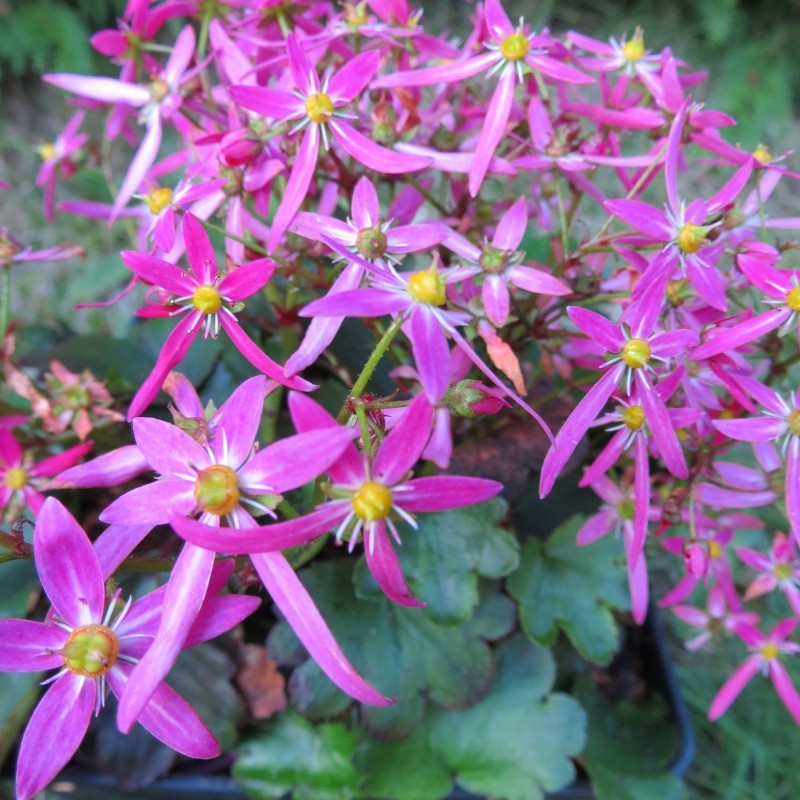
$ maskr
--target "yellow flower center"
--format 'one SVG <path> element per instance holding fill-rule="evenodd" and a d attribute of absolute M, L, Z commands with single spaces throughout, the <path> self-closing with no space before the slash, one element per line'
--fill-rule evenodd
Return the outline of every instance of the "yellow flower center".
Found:
<path fill-rule="evenodd" d="M 651 348 L 646 340 L 633 338 L 625 342 L 621 352 L 621 357 L 624 363 L 629 367 L 636 369 L 641 368 L 647 365 L 651 356 Z"/>
<path fill-rule="evenodd" d="M 623 55 L 628 62 L 635 63 L 641 60 L 645 54 L 645 48 L 643 38 L 641 35 L 633 35 L 635 36 L 625 43 L 622 48 Z"/>
<path fill-rule="evenodd" d="M 691 254 L 696 252 L 702 247 L 706 240 L 706 231 L 700 226 L 690 223 L 685 223 L 678 232 L 677 241 L 679 248 L 685 253 Z"/>
<path fill-rule="evenodd" d="M 213 286 L 204 285 L 196 288 L 192 296 L 192 301 L 194 308 L 204 314 L 214 314 L 220 309 L 222 302 L 221 296 L 217 288 Z"/>
<path fill-rule="evenodd" d="M 390 513 L 392 506 L 392 494 L 389 488 L 377 482 L 371 481 L 362 485 L 358 491 L 353 495 L 352 502 L 353 511 L 359 518 L 367 522 L 371 522 L 383 519 Z"/>
<path fill-rule="evenodd" d="M 171 189 L 165 187 L 157 189 L 144 197 L 151 213 L 155 215 L 158 214 L 171 204 L 173 194 Z"/>
<path fill-rule="evenodd" d="M 13 490 L 21 489 L 27 485 L 28 481 L 28 476 L 24 469 L 14 467 L 16 468 L 9 468 L 6 472 L 5 479 L 5 483 L 7 487 Z"/>
<path fill-rule="evenodd" d="M 796 436 L 800 436 L 800 409 L 795 409 L 788 415 L 787 422 L 790 432 Z"/>
<path fill-rule="evenodd" d="M 792 567 L 788 564 L 784 563 L 779 563 L 774 566 L 773 571 L 775 577 L 780 581 L 785 581 L 790 579 L 793 575 Z"/>
<path fill-rule="evenodd" d="M 194 490 L 194 496 L 202 510 L 218 516 L 222 516 L 231 512 L 239 502 L 240 495 L 236 473 L 229 467 L 224 465 L 213 465 L 203 470 L 198 474 Z"/>
<path fill-rule="evenodd" d="M 413 298 L 422 303 L 441 307 L 446 301 L 446 288 L 444 279 L 440 276 L 435 268 L 416 272 L 410 275 L 408 282 L 409 291 Z"/>
<path fill-rule="evenodd" d="M 688 281 L 681 279 L 679 280 L 672 280 L 668 281 L 666 289 L 666 296 L 669 303 L 675 307 L 680 307 L 684 302 L 687 295 Z"/>
<path fill-rule="evenodd" d="M 800 312 L 800 287 L 795 287 L 787 293 L 785 301 L 792 311 Z"/>
<path fill-rule="evenodd" d="M 775 644 L 771 643 L 765 643 L 761 648 L 761 653 L 762 657 L 769 660 L 773 660 L 778 658 L 780 652 L 778 648 Z"/>
<path fill-rule="evenodd" d="M 752 153 L 753 157 L 762 165 L 766 165 L 770 163 L 772 159 L 772 156 L 767 146 L 760 143 Z"/>
<path fill-rule="evenodd" d="M 518 61 L 523 59 L 528 53 L 531 45 L 522 32 L 518 31 L 505 37 L 500 45 L 500 51 L 504 59 L 511 61 Z"/>
<path fill-rule="evenodd" d="M 80 626 L 72 631 L 61 653 L 67 668 L 73 673 L 88 677 L 96 678 L 106 674 L 114 665 L 119 653 L 119 642 L 115 633 L 109 628 L 103 625 Z"/>
<path fill-rule="evenodd" d="M 645 421 L 645 413 L 643 407 L 639 405 L 630 405 L 622 414 L 622 421 L 628 428 L 635 431 L 641 429 Z"/>
<path fill-rule="evenodd" d="M 305 106 L 308 118 L 313 122 L 320 124 L 324 124 L 328 122 L 333 115 L 334 107 L 330 98 L 327 94 L 321 93 L 316 93 L 311 95 L 306 99 Z"/>
<path fill-rule="evenodd" d="M 711 559 L 718 559 L 721 555 L 722 551 L 720 546 L 717 542 L 713 540 L 708 540 L 708 547 L 709 555 Z"/>
<path fill-rule="evenodd" d="M 158 78 L 150 84 L 150 91 L 153 102 L 159 103 L 169 94 L 170 88 L 168 82 L 163 78 Z"/>
<path fill-rule="evenodd" d="M 56 155 L 56 149 L 54 143 L 44 143 L 37 147 L 38 152 L 42 160 L 46 161 L 53 160 Z"/>
<path fill-rule="evenodd" d="M 15 245 L 7 236 L 0 235 L 0 260 L 10 259 L 19 252 L 20 248 Z"/>

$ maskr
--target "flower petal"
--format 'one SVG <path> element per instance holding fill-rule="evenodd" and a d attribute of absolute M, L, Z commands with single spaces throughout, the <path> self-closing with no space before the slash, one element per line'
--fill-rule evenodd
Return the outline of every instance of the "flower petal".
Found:
<path fill-rule="evenodd" d="M 194 482 L 181 478 L 170 478 L 143 485 L 135 488 L 113 501 L 100 515 L 100 520 L 110 525 L 133 526 L 153 526 L 166 523 L 170 511 L 186 514 L 192 513 L 198 506 L 194 495 Z"/>
<path fill-rule="evenodd" d="M 437 403 L 442 397 L 450 384 L 450 370 L 449 349 L 444 331 L 436 315 L 429 306 L 417 305 L 413 310 L 409 319 L 402 327 L 411 341 L 413 355 L 422 384 L 431 403 Z"/>
<path fill-rule="evenodd" d="M 217 461 L 230 467 L 235 471 L 243 464 L 253 448 L 261 420 L 265 398 L 275 384 L 270 384 L 264 376 L 257 376 L 242 383 L 219 409 L 212 420 L 215 424 L 215 434 L 211 445 Z"/>
<path fill-rule="evenodd" d="M 413 400 L 403 414 L 399 421 L 392 429 L 380 446 L 374 460 L 373 475 L 377 480 L 389 486 L 393 485 L 405 475 L 418 461 L 430 437 L 433 415 L 433 408 L 425 395 L 421 392 Z"/>
<path fill-rule="evenodd" d="M 331 78 L 328 84 L 327 93 L 335 105 L 343 105 L 351 102 L 366 88 L 376 71 L 380 55 L 377 50 L 372 50 L 360 54 L 346 62 Z"/>
<path fill-rule="evenodd" d="M 329 126 L 335 138 L 345 152 L 360 163 L 382 174 L 400 174 L 422 170 L 430 166 L 434 162 L 431 158 L 403 153 L 380 146 L 360 133 L 348 123 L 339 118 L 332 118 Z"/>
<path fill-rule="evenodd" d="M 395 500 L 401 509 L 416 512 L 443 511 L 478 504 L 494 497 L 502 491 L 503 485 L 499 482 L 487 479 L 456 476 L 436 476 L 413 479 L 397 487 L 394 491 Z"/>
<path fill-rule="evenodd" d="M 64 663 L 63 657 L 54 651 L 61 650 L 68 635 L 64 629 L 56 625 L 20 619 L 0 619 L 0 671 L 9 672 L 35 672 L 63 667 Z"/>
<path fill-rule="evenodd" d="M 713 700 L 709 708 L 708 717 L 712 721 L 720 717 L 731 705 L 754 675 L 758 672 L 759 661 L 757 656 L 751 656 L 739 667 L 733 673 L 721 688 Z"/>
<path fill-rule="evenodd" d="M 373 523 L 370 533 L 368 545 L 365 545 L 365 555 L 366 561 L 372 575 L 384 593 L 393 602 L 404 607 L 425 607 L 425 603 L 413 597 L 403 575 L 400 563 L 387 533 L 385 524 L 382 520 Z"/>
<path fill-rule="evenodd" d="M 126 250 L 121 252 L 120 256 L 126 267 L 144 281 L 153 285 L 164 289 L 179 297 L 192 293 L 196 287 L 195 283 L 187 277 L 185 272 L 175 265 L 144 253 Z"/>

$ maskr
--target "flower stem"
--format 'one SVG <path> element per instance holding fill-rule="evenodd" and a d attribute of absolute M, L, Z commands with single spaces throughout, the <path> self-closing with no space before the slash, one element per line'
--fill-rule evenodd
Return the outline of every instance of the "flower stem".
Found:
<path fill-rule="evenodd" d="M 402 316 L 398 316 L 387 329 L 375 347 L 353 387 L 347 399 L 359 399 L 377 366 L 405 321 Z M 350 415 L 346 401 L 336 419 L 341 423 L 345 422 Z"/>
<path fill-rule="evenodd" d="M 420 194 L 444 216 L 450 216 L 450 213 L 446 207 L 440 202 L 427 190 L 420 183 L 414 176 L 406 175 L 405 177 L 406 181 L 412 185 Z"/>
<path fill-rule="evenodd" d="M 4 340 L 8 329 L 10 312 L 10 283 L 9 266 L 4 263 L 0 268 L 0 345 Z"/>

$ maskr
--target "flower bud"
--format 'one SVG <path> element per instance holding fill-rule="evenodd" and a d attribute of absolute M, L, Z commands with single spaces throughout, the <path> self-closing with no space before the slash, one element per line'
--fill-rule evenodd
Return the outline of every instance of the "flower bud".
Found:
<path fill-rule="evenodd" d="M 444 398 L 446 404 L 453 415 L 468 418 L 474 418 L 478 416 L 495 414 L 505 406 L 509 405 L 499 394 L 498 390 L 488 387 L 476 380 L 462 380 L 449 389 Z"/>

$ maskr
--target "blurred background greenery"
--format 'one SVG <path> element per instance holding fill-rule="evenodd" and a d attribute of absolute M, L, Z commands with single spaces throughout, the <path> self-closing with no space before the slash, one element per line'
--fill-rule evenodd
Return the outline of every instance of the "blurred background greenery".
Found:
<path fill-rule="evenodd" d="M 17 271 L 14 277 L 12 305 L 14 316 L 94 333 L 124 335 L 131 306 L 124 304 L 113 311 L 71 311 L 73 303 L 104 296 L 125 277 L 117 253 L 130 242 L 101 224 L 59 214 L 55 226 L 43 223 L 40 194 L 33 184 L 39 163 L 35 144 L 53 140 L 70 115 L 64 94 L 41 85 L 38 76 L 44 71 L 114 72 L 107 62 L 92 51 L 88 38 L 93 31 L 113 25 L 125 0 L 0 0 L 0 178 L 11 182 L 13 191 L 0 192 L 0 228 L 7 227 L 20 239 L 40 248 L 68 241 L 85 246 L 86 262 L 39 266 Z M 800 133 L 797 114 L 800 107 L 800 0 L 541 0 L 534 2 L 505 0 L 511 18 L 522 15 L 536 28 L 549 24 L 557 34 L 573 28 L 602 40 L 644 27 L 646 46 L 657 51 L 666 45 L 695 68 L 709 70 L 709 79 L 694 96 L 736 117 L 740 126 L 727 136 L 750 150 L 763 140 L 775 154 L 794 147 Z M 676 635 L 673 649 L 698 731 L 699 750 L 688 780 L 692 797 L 732 800 L 793 800 L 800 795 L 800 773 L 796 765 L 800 733 L 765 680 L 751 687 L 717 726 L 705 722 L 705 710 L 717 689 L 743 655 L 737 646 L 709 655 L 685 656 Z M 471 2 L 424 2 L 426 27 L 435 32 L 447 30 L 462 36 L 469 24 L 464 10 Z M 103 200 L 103 189 L 79 177 L 71 195 Z M 788 198 L 797 214 L 795 183 Z M 91 131 L 100 138 L 99 120 L 89 123 Z"/>

